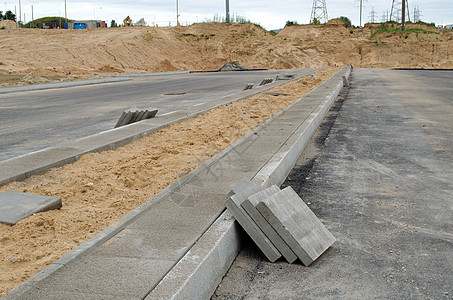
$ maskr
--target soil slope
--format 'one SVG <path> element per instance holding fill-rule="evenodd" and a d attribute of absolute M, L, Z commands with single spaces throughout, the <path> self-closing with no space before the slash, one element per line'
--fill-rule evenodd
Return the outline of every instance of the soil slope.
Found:
<path fill-rule="evenodd" d="M 328 65 L 339 65 L 352 64 L 357 67 L 386 67 L 449 68 L 453 68 L 453 55 L 451 48 L 453 41 L 453 32 L 437 33 L 376 33 L 376 25 L 370 25 L 360 29 L 351 29 L 337 24 L 296 26 L 286 27 L 276 36 L 253 24 L 235 24 L 203 23 L 184 27 L 174 28 L 137 27 L 82 30 L 65 30 L 13 29 L 0 31 L 1 46 L 0 74 L 11 74 L 36 72 L 40 74 L 58 73 L 87 74 L 160 72 L 180 70 L 215 70 L 230 61 L 239 61 L 243 66 L 272 69 L 303 68 L 313 68 Z"/>

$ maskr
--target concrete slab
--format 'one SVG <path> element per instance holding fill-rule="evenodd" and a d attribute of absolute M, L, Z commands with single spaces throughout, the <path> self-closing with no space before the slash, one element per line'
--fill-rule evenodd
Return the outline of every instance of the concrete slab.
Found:
<path fill-rule="evenodd" d="M 348 87 L 350 86 L 349 81 L 347 76 L 342 76 L 344 87 Z"/>
<path fill-rule="evenodd" d="M 145 115 L 144 114 L 143 119 L 147 119 L 154 118 L 156 115 L 158 111 L 158 109 L 150 108 L 148 110 L 147 108 Z"/>
<path fill-rule="evenodd" d="M 313 262 L 332 245 L 336 241 L 334 237 L 291 187 L 288 187 L 281 191 L 276 193 L 261 201 L 256 207 L 263 216 L 272 226 L 299 258 L 305 266 L 309 266 Z"/>
<path fill-rule="evenodd" d="M 241 206 L 242 202 L 246 199 L 240 199 L 237 195 L 233 195 L 226 201 L 225 205 L 229 211 L 260 249 L 268 259 L 269 261 L 274 262 L 280 258 L 281 254 L 268 238 L 261 230 L 244 210 Z"/>
<path fill-rule="evenodd" d="M 116 128 L 129 124 L 132 119 L 133 119 L 135 112 L 135 110 L 131 109 L 127 109 L 129 110 L 124 111 L 120 117 L 120 118 L 115 126 L 115 128 Z"/>
<path fill-rule="evenodd" d="M 13 225 L 21 220 L 30 216 L 35 213 L 61 208 L 62 204 L 61 199 L 57 198 L 13 191 L 6 191 L 0 195 L 0 223 L 8 225 Z"/>
<path fill-rule="evenodd" d="M 260 213 L 255 207 L 263 198 L 266 198 L 280 191 L 280 189 L 275 185 L 270 187 L 250 196 L 246 199 L 244 201 L 241 206 L 265 234 L 270 240 L 275 247 L 276 247 L 289 263 L 292 263 L 297 260 L 297 256 L 295 254 L 286 243 L 269 223 Z"/>
<path fill-rule="evenodd" d="M 48 295 L 63 293 L 68 294 L 80 295 L 79 299 L 83 299 L 81 292 L 87 295 L 101 295 L 107 299 L 119 298 L 128 299 L 139 298 L 143 299 L 151 290 L 155 284 L 161 277 L 162 272 L 170 268 L 176 263 L 173 261 L 157 260 L 142 258 L 136 258 L 112 256 L 96 256 L 94 260 L 92 255 L 89 255 L 60 268 L 50 277 L 44 279 L 40 283 L 40 287 L 29 291 L 25 297 L 15 298 L 18 299 L 48 299 Z M 114 280 L 111 279 L 113 274 Z"/>

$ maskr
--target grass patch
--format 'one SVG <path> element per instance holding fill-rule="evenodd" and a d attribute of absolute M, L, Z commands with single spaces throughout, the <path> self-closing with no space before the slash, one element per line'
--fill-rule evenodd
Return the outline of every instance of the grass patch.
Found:
<path fill-rule="evenodd" d="M 389 37 L 397 35 L 403 36 L 407 38 L 409 34 L 413 33 L 418 34 L 439 34 L 441 33 L 437 32 L 420 28 L 410 28 L 406 29 L 403 33 L 400 28 L 396 27 L 390 27 L 385 23 L 380 26 L 379 27 L 378 29 L 371 33 L 371 35 L 370 39 L 371 39 L 375 36 L 380 33 L 388 33 L 387 37 Z"/>

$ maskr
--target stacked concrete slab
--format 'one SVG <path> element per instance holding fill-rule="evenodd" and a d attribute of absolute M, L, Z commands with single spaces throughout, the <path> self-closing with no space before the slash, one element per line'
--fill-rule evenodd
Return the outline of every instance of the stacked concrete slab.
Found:
<path fill-rule="evenodd" d="M 265 78 L 265 80 L 264 78 L 260 84 L 260 86 L 261 86 L 272 83 L 273 81 L 273 79 L 271 78 Z"/>
<path fill-rule="evenodd" d="M 0 194 L 0 223 L 8 225 L 14 225 L 21 220 L 26 218 L 36 213 L 50 210 L 59 209 L 63 206 L 60 198 L 51 197 L 13 191 L 7 191 Z"/>
<path fill-rule="evenodd" d="M 244 91 L 248 90 L 253 88 L 254 84 L 252 83 L 250 83 L 246 85 L 244 89 Z"/>
<path fill-rule="evenodd" d="M 327 250 L 336 240 L 333 236 L 296 193 L 290 187 L 280 190 L 276 185 L 266 188 L 251 182 L 247 185 L 244 178 L 237 186 L 233 191 L 225 204 L 229 211 L 272 263 L 282 256 L 291 264 L 298 259 L 307 267 Z"/>
<path fill-rule="evenodd" d="M 158 111 L 157 109 L 151 109 L 153 108 L 145 109 L 141 109 L 134 107 L 123 112 L 115 127 L 116 128 L 137 122 L 155 117 Z"/>

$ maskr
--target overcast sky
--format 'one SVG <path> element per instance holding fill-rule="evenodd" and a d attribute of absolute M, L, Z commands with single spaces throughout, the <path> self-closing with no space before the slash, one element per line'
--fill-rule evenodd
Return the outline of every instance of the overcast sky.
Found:
<path fill-rule="evenodd" d="M 135 21 L 144 18 L 148 25 L 158 24 L 160 26 L 176 26 L 176 0 L 96 0 L 92 1 L 76 0 L 67 0 L 67 10 L 68 18 L 80 20 L 93 19 L 101 19 L 110 22 L 113 18 L 119 23 L 128 15 Z M 282 28 L 288 19 L 303 24 L 309 23 L 313 0 L 248 0 L 244 1 L 230 0 L 230 12 L 239 15 L 263 26 L 268 30 Z M 225 16 L 225 0 L 179 0 L 180 21 L 182 25 L 213 19 L 216 14 L 221 17 Z M 453 24 L 453 2 L 445 0 L 432 0 L 428 1 L 414 0 L 409 0 L 409 8 L 413 19 L 414 8 L 418 6 L 422 14 L 421 19 L 427 22 L 434 22 L 438 24 Z M 65 16 L 65 0 L 21 0 L 22 18 L 27 22 L 31 20 L 33 7 L 35 19 L 46 16 Z M 342 16 L 350 17 L 354 25 L 359 25 L 359 0 L 326 0 L 329 19 Z M 363 12 L 362 23 L 368 22 L 373 8 L 376 13 L 377 22 L 381 20 L 386 11 L 390 11 L 392 4 L 392 0 L 363 0 Z M 10 10 L 19 14 L 19 1 L 0 0 L 0 11 Z"/>

